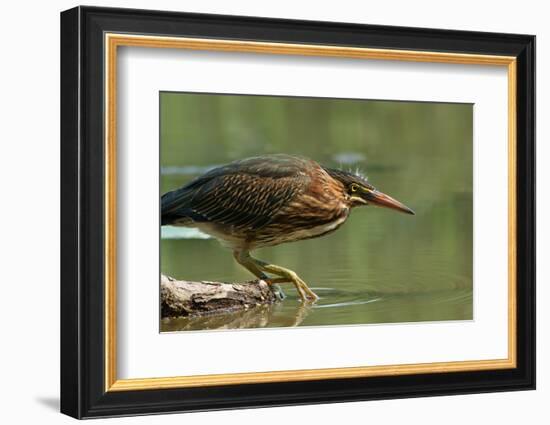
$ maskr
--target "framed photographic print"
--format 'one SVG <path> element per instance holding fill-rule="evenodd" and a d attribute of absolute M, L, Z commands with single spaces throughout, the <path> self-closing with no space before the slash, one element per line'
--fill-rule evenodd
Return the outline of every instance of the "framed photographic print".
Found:
<path fill-rule="evenodd" d="M 535 36 L 119 9 L 79 7 L 61 13 L 61 179 L 62 201 L 61 362 L 61 412 L 79 418 L 529 389 L 535 386 L 534 80 Z"/>

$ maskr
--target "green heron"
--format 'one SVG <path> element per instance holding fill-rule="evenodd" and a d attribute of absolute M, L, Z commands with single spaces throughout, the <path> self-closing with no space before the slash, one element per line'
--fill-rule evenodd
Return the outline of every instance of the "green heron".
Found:
<path fill-rule="evenodd" d="M 215 168 L 196 178 L 182 187 L 164 194 L 161 201 L 161 225 L 195 227 L 219 240 L 225 246 L 233 250 L 234 259 L 257 277 L 271 283 L 293 283 L 303 303 L 314 301 L 319 298 L 294 271 L 253 258 L 249 253 L 254 249 L 326 235 L 338 229 L 348 218 L 352 208 L 370 204 L 387 207 L 410 214 L 415 214 L 412 210 L 396 200 L 378 191 L 360 174 L 325 167 L 310 159 L 282 154 L 277 154 L 243 159 Z M 266 273 L 277 276 L 269 279 Z"/>

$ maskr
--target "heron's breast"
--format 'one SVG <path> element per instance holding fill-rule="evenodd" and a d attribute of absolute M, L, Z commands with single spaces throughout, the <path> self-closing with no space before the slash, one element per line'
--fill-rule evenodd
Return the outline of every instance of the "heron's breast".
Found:
<path fill-rule="evenodd" d="M 327 223 L 321 224 L 313 227 L 305 228 L 289 232 L 290 240 L 296 240 L 305 239 L 322 236 L 332 232 L 336 230 L 347 220 L 348 214 L 346 213 L 339 216 L 334 220 Z"/>
<path fill-rule="evenodd" d="M 346 220 L 349 214 L 349 209 L 343 208 L 332 216 L 329 220 L 321 220 L 320 217 L 310 216 L 303 216 L 285 217 L 285 220 L 276 220 L 264 228 L 260 229 L 254 236 L 253 246 L 258 247 L 277 245 L 283 243 L 319 237 L 330 233 L 338 229 Z"/>

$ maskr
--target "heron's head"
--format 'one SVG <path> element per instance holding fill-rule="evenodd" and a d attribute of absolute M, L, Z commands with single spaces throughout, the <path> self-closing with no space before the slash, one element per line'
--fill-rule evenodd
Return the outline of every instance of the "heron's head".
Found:
<path fill-rule="evenodd" d="M 379 191 L 370 184 L 365 177 L 358 172 L 352 172 L 336 169 L 324 168 L 330 176 L 342 183 L 347 194 L 351 207 L 370 205 L 368 204 L 394 209 L 409 214 L 415 214 L 415 212 L 400 202 L 385 194 Z"/>

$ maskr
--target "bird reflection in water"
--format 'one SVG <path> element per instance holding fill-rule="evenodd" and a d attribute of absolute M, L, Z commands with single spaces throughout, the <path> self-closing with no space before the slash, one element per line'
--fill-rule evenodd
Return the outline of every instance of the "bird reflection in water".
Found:
<path fill-rule="evenodd" d="M 280 327 L 295 327 L 300 325 L 312 310 L 312 304 L 296 303 L 294 311 L 290 313 L 288 304 L 284 308 L 283 303 L 279 303 L 260 305 L 244 310 L 221 314 L 207 316 L 168 318 L 163 318 L 161 324 L 163 332 L 189 331 L 198 330 L 217 330 L 230 329 L 261 328 L 272 326 L 275 320 Z M 285 315 L 278 315 L 283 308 L 285 309 Z"/>

